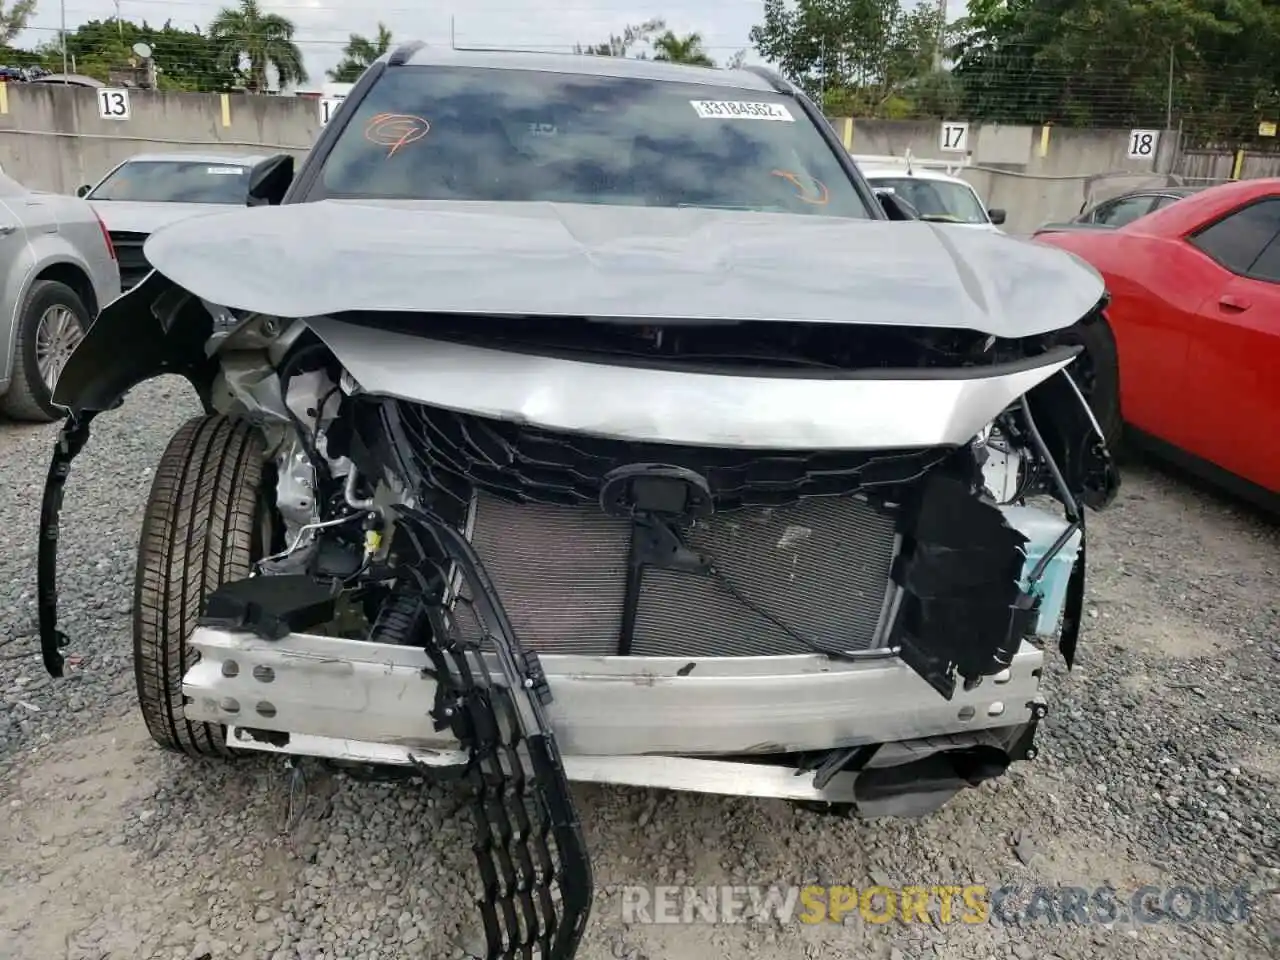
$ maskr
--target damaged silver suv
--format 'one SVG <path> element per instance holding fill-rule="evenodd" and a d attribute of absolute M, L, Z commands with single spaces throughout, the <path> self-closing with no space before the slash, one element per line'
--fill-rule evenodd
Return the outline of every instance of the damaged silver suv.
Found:
<path fill-rule="evenodd" d="M 46 487 L 40 546 L 41 639 L 47 669 L 59 676 L 68 639 L 57 629 L 55 570 L 61 488 L 93 421 L 139 382 L 164 373 L 187 377 L 207 410 L 174 435 L 156 470 L 137 559 L 134 635 L 138 701 L 154 740 L 200 757 L 264 751 L 454 775 L 471 786 L 489 956 L 571 957 L 586 921 L 593 881 L 568 782 L 591 781 L 790 799 L 873 815 L 918 815 L 1034 753 L 1042 666 L 1055 645 L 1070 665 L 1077 645 L 1085 572 L 1085 510 L 1106 506 L 1119 483 L 1097 423 L 1071 377 L 1073 332 L 1098 321 L 1107 301 L 1099 275 L 1060 250 L 914 220 L 890 198 L 879 202 L 811 101 L 767 70 L 719 71 L 621 59 L 434 50 L 415 43 L 386 56 L 364 74 L 296 174 L 288 163 L 263 172 L 251 187 L 255 206 L 168 225 L 147 240 L 148 277 L 102 312 L 67 365 L 54 398 L 68 410 Z"/>

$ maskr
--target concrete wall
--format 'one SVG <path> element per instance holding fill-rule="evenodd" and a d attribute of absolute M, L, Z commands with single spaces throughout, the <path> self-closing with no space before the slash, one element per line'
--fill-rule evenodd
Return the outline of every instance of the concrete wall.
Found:
<path fill-rule="evenodd" d="M 10 176 L 32 189 L 71 193 L 81 184 L 95 182 L 114 166 L 138 152 L 224 149 L 230 152 L 283 150 L 303 156 L 320 129 L 317 103 L 313 100 L 244 95 L 184 94 L 131 91 L 129 120 L 100 119 L 96 90 L 50 84 L 0 84 L 0 166 Z"/>
<path fill-rule="evenodd" d="M 129 120 L 101 119 L 95 90 L 46 84 L 0 84 L 0 167 L 32 189 L 71 193 L 81 184 L 94 182 L 115 165 L 137 152 L 191 150 L 283 150 L 302 156 L 320 131 L 318 104 L 314 100 L 246 95 L 131 93 Z M 1098 173 L 1167 171 L 1175 146 L 1173 134 L 1163 136 L 1155 160 L 1127 161 L 1128 130 L 1090 130 L 972 124 L 968 130 L 968 169 L 964 173 L 991 206 L 1008 211 L 1007 231 L 1027 232 L 1045 221 L 1073 216 L 1084 200 L 1084 178 Z M 902 154 L 909 147 L 916 157 L 964 159 L 962 154 L 943 154 L 940 149 L 940 124 L 935 121 L 834 121 L 854 154 Z"/>
<path fill-rule="evenodd" d="M 960 174 L 981 193 L 989 208 L 1004 208 L 1008 214 L 1005 230 L 1015 233 L 1029 232 L 1048 220 L 1068 219 L 1077 213 L 1085 199 L 1086 177 L 1104 173 L 1147 174 L 1170 171 L 1176 152 L 1176 134 L 1162 135 L 1154 159 L 1127 160 L 1129 131 L 1116 129 L 1085 129 L 974 124 L 968 128 L 968 168 Z M 908 147 L 915 157 L 964 160 L 965 154 L 943 152 L 940 148 L 941 126 L 937 121 L 838 120 L 833 122 L 854 155 L 902 155 Z"/>

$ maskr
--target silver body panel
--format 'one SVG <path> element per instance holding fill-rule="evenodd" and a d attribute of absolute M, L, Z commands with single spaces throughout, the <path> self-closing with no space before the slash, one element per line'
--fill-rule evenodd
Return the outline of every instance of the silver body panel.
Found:
<path fill-rule="evenodd" d="M 567 778 L 576 782 L 592 782 L 728 795 L 834 802 L 853 802 L 856 773 L 838 773 L 823 791 L 814 787 L 812 777 L 797 776 L 795 769 L 763 764 L 669 756 L 589 757 L 563 757 Z M 460 750 L 417 750 L 403 746 L 294 734 L 283 748 L 258 741 L 241 728 L 230 727 L 227 740 L 238 749 L 325 758 L 340 761 L 402 766 L 457 767 L 466 764 L 467 754 Z"/>
<path fill-rule="evenodd" d="M 1042 651 L 1025 642 L 1006 674 L 946 700 L 890 651 L 845 662 L 818 655 L 770 657 L 595 657 L 547 654 L 540 657 L 554 699 L 548 711 L 560 748 L 568 756 L 765 754 L 907 740 L 1028 723 L 1038 694 Z M 421 649 L 301 634 L 274 641 L 202 626 L 190 638 L 201 659 L 183 678 L 187 719 L 338 739 L 445 750 L 459 748 L 449 732 L 436 732 L 428 715 L 435 683 L 422 673 L 430 663 Z"/>
<path fill-rule="evenodd" d="M 586 362 L 448 343 L 348 324 L 328 317 L 307 321 L 366 392 L 548 429 L 619 439 L 689 445 L 762 449 L 883 449 L 966 443 L 1014 400 L 1070 363 L 1069 359 L 1001 375 L 965 378 L 824 379 L 713 374 Z"/>
<path fill-rule="evenodd" d="M 92 301 L 84 304 L 92 315 L 121 294 L 118 265 L 111 255 L 100 226 L 89 204 L 79 198 L 31 191 L 0 173 L 0 349 L 0 394 L 7 389 L 12 376 L 18 319 L 32 284 L 47 271 L 76 270 L 92 292 Z"/>
<path fill-rule="evenodd" d="M 1074 324 L 1097 305 L 1105 290 L 1100 275 L 1076 257 L 1053 248 L 980 231 L 951 231 L 938 224 L 716 210 L 542 203 L 326 200 L 222 212 L 160 228 L 145 244 L 146 258 L 159 272 L 197 296 L 225 306 L 293 319 L 355 311 L 719 322 L 771 321 L 964 329 L 1012 339 L 1047 332 Z"/>
<path fill-rule="evenodd" d="M 902 795 L 885 799 L 858 798 L 854 790 L 860 773 L 849 771 L 836 773 L 822 789 L 815 786 L 813 774 L 787 765 L 718 759 L 651 755 L 647 756 L 567 756 L 562 758 L 568 780 L 723 795 L 833 803 L 857 803 L 860 817 L 923 816 L 941 807 L 955 792 L 954 787 L 924 783 Z M 286 745 L 278 746 L 257 740 L 243 728 L 228 727 L 228 740 L 235 748 L 279 754 L 326 758 L 337 761 L 397 766 L 456 767 L 466 764 L 467 754 L 460 750 L 423 750 L 394 745 L 294 734 Z M 1000 732 L 979 730 L 969 733 L 884 744 L 866 765 L 868 770 L 916 761 L 945 750 L 960 750 L 983 744 L 1007 744 Z"/>

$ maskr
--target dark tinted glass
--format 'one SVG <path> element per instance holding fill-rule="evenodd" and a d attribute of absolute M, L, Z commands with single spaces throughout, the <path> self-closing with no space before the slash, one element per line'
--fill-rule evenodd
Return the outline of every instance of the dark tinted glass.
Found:
<path fill-rule="evenodd" d="M 1152 204 L 1152 197 L 1147 196 L 1120 199 L 1100 209 L 1095 216 L 1094 222 L 1105 224 L 1116 227 L 1122 226 L 1149 212 Z"/>
<path fill-rule="evenodd" d="M 1201 231 L 1192 238 L 1192 243 L 1232 272 L 1247 275 L 1264 250 L 1280 231 L 1280 197 L 1257 202 L 1236 211 Z"/>
<path fill-rule="evenodd" d="M 849 217 L 868 217 L 867 208 L 827 142 L 793 100 L 771 93 L 693 84 L 530 71 L 442 67 L 403 67 L 387 71 L 354 112 L 327 159 L 312 200 L 324 196 L 455 200 L 577 202 L 659 207 L 723 207 Z"/>
<path fill-rule="evenodd" d="M 124 164 L 90 194 L 89 199 L 97 201 L 151 201 L 223 204 L 247 204 L 250 170 L 242 165 L 183 161 L 135 161 Z"/>
<path fill-rule="evenodd" d="M 1250 277 L 1273 282 L 1280 282 L 1280 237 L 1272 240 L 1249 268 L 1248 273 Z"/>

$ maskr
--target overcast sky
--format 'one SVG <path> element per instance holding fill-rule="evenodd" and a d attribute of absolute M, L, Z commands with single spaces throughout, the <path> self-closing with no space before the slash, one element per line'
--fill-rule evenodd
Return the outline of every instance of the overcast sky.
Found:
<path fill-rule="evenodd" d="M 448 44 L 452 15 L 458 46 L 511 46 L 567 49 L 576 42 L 600 42 L 627 26 L 660 15 L 677 34 L 699 31 L 711 56 L 721 62 L 748 45 L 748 31 L 762 18 L 763 0 L 462 0 L 453 6 L 434 0 L 361 0 L 343 5 L 341 0 L 267 0 L 262 6 L 291 18 L 298 28 L 296 38 L 305 56 L 313 88 L 324 80 L 324 71 L 335 64 L 350 32 L 373 35 L 379 20 L 387 24 L 398 39 L 418 38 L 430 43 Z M 120 15 L 126 20 L 162 25 L 169 18 L 175 27 L 207 26 L 223 3 L 200 0 L 120 0 Z M 57 37 L 61 14 L 60 0 L 40 0 L 39 11 L 17 43 L 29 47 Z M 64 0 L 68 30 L 85 21 L 115 17 L 116 5 L 110 0 Z"/>

